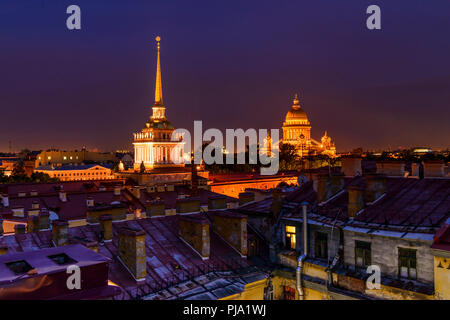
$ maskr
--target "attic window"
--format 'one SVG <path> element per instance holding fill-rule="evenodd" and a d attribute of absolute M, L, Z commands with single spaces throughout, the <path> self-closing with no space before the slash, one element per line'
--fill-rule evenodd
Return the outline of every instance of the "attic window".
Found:
<path fill-rule="evenodd" d="M 59 265 L 72 264 L 78 262 L 67 255 L 64 253 L 60 253 L 62 254 L 58 254 L 49 256 L 47 257 L 52 260 L 54 262 Z"/>
<path fill-rule="evenodd" d="M 16 275 L 19 275 L 24 274 L 33 269 L 25 260 L 19 260 L 21 261 L 17 261 L 6 263 L 5 264 L 8 268 L 10 270 Z"/>

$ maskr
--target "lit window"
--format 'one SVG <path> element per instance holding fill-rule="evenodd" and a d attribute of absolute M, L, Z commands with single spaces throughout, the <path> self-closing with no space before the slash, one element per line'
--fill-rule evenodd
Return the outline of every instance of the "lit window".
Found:
<path fill-rule="evenodd" d="M 48 160 L 51 160 L 51 156 L 48 156 Z"/>
<path fill-rule="evenodd" d="M 371 265 L 371 244 L 370 242 L 360 241 L 355 241 L 355 262 L 356 266 L 361 267 L 366 267 L 370 265 Z"/>
<path fill-rule="evenodd" d="M 399 276 L 403 278 L 413 279 L 417 279 L 416 258 L 416 251 L 418 251 L 414 249 L 398 248 L 398 252 L 399 256 L 398 258 Z"/>
<path fill-rule="evenodd" d="M 296 249 L 296 227 L 294 226 L 286 226 L 285 229 L 286 247 L 286 248 L 291 249 Z"/>

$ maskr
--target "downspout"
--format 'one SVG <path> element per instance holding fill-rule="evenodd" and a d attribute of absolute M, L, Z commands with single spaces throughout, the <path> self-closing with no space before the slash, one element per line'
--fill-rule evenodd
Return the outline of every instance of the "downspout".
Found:
<path fill-rule="evenodd" d="M 307 203 L 303 201 L 302 205 L 303 221 L 303 241 L 304 247 L 303 254 L 298 258 L 296 272 L 296 286 L 298 293 L 299 300 L 304 300 L 304 291 L 302 285 L 302 279 L 303 263 L 307 256 L 308 249 L 307 224 Z"/>

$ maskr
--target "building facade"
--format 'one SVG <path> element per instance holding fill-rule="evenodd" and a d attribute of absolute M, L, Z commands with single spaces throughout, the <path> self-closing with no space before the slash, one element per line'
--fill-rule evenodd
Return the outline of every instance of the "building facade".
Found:
<path fill-rule="evenodd" d="M 172 135 L 175 129 L 165 116 L 165 107 L 163 103 L 161 75 L 160 54 L 160 37 L 156 37 L 157 45 L 157 63 L 155 97 L 155 101 L 152 110 L 152 115 L 146 123 L 144 128 L 139 132 L 134 134 L 134 170 L 140 170 L 142 165 L 148 170 L 159 167 L 184 166 L 183 155 L 183 144 L 181 135 L 177 135 L 172 140 Z"/>

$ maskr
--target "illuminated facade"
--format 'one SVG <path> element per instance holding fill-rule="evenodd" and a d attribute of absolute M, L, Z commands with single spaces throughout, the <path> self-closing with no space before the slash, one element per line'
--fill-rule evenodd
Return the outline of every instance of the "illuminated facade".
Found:
<path fill-rule="evenodd" d="M 181 135 L 176 137 L 176 141 L 172 141 L 172 134 L 175 129 L 165 116 L 165 107 L 163 103 L 161 74 L 160 57 L 160 37 L 156 37 L 157 45 L 157 68 L 156 77 L 155 100 L 154 104 L 152 108 L 153 114 L 147 122 L 141 132 L 134 133 L 134 169 L 139 170 L 144 165 L 146 170 L 162 167 L 184 166 L 183 157 L 183 144 Z"/>
<path fill-rule="evenodd" d="M 336 149 L 331 139 L 326 132 L 319 142 L 311 138 L 311 124 L 308 119 L 306 113 L 300 105 L 299 100 L 296 94 L 291 109 L 286 115 L 286 117 L 282 127 L 283 135 L 282 143 L 286 144 L 290 144 L 295 146 L 300 157 L 306 156 L 312 154 L 326 154 L 333 157 L 336 153 Z"/>

